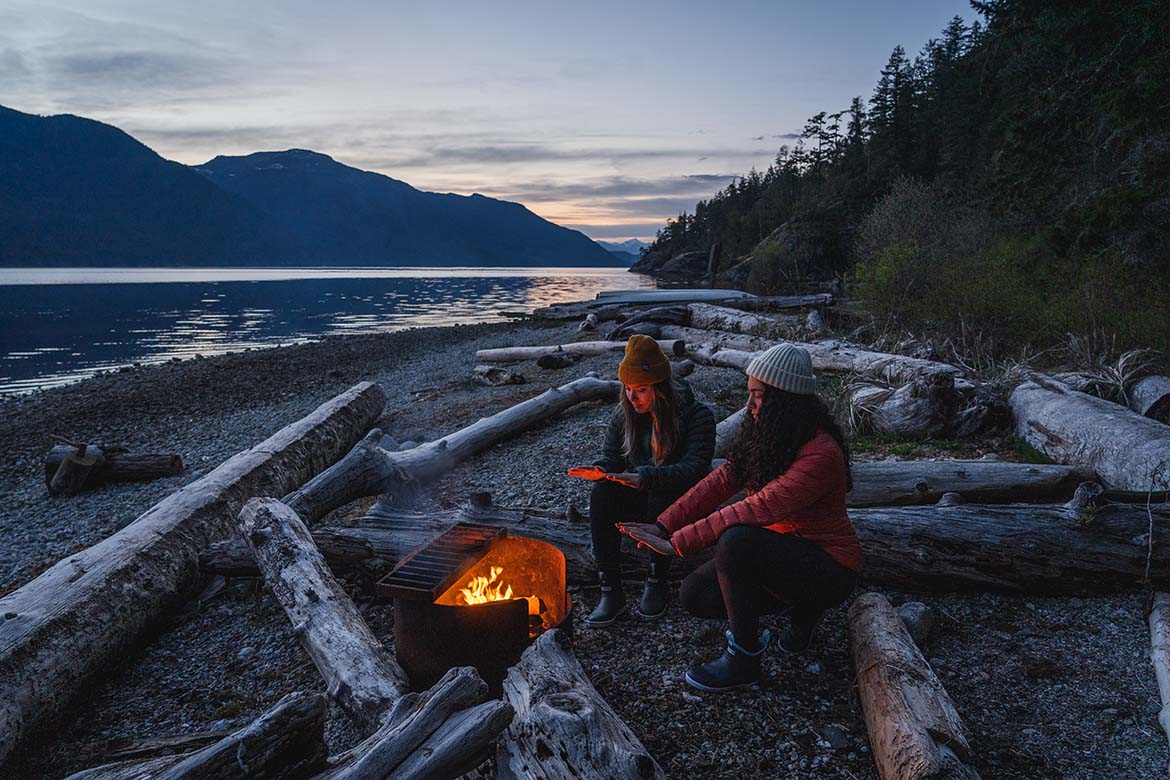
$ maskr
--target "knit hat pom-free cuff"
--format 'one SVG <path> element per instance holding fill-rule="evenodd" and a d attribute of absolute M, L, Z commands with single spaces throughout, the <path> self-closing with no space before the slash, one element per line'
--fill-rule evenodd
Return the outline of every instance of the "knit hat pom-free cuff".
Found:
<path fill-rule="evenodd" d="M 618 368 L 618 378 L 624 385 L 647 385 L 660 383 L 671 377 L 671 366 L 669 360 L 654 339 L 640 334 L 634 334 L 627 343 L 623 359 Z"/>
<path fill-rule="evenodd" d="M 816 393 L 816 382 L 812 367 L 811 355 L 804 348 L 789 344 L 782 344 L 771 348 L 754 358 L 747 367 L 746 373 L 769 385 L 795 394 L 810 395 Z"/>

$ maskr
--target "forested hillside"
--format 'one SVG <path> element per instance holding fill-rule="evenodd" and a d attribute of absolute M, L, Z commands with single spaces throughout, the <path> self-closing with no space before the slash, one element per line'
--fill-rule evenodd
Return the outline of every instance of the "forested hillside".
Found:
<path fill-rule="evenodd" d="M 662 228 L 641 264 L 652 269 L 687 252 L 707 253 L 717 242 L 719 280 L 774 293 L 837 276 L 851 285 L 862 303 L 882 321 L 910 328 L 933 326 L 949 332 L 975 329 L 1004 345 L 1055 343 L 1070 333 L 1117 339 L 1119 345 L 1170 347 L 1170 115 L 1170 5 L 1160 0 L 1059 4 L 1034 0 L 993 0 L 973 4 L 981 19 L 969 26 L 956 17 L 913 58 L 900 47 L 893 51 L 869 99 L 811 117 L 794 147 L 783 147 L 767 171 L 753 171 Z"/>

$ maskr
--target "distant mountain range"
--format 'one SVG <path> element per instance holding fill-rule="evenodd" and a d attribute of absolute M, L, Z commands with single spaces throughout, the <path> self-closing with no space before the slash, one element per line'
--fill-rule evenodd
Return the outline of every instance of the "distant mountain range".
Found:
<path fill-rule="evenodd" d="M 325 155 L 310 151 L 261 152 L 241 157 L 218 157 L 194 168 L 166 160 L 116 127 L 70 115 L 39 117 L 0 107 L 0 266 L 240 266 L 253 265 L 426 266 L 618 266 L 624 264 L 581 233 L 550 223 L 519 204 L 484 197 L 424 192 L 386 176 L 345 166 Z"/>
<path fill-rule="evenodd" d="M 609 242 L 597 240 L 597 244 L 627 265 L 632 265 L 640 259 L 641 251 L 650 245 L 637 239 L 629 239 L 623 242 Z"/>

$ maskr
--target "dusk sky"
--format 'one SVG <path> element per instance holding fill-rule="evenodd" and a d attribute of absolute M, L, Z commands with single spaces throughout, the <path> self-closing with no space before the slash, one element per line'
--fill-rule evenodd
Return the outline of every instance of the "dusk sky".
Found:
<path fill-rule="evenodd" d="M 28 3 L 0 0 L 0 104 L 33 114 L 73 113 L 117 125 L 167 158 L 189 164 L 256 151 L 308 147 L 343 163 L 389 175 L 425 190 L 487 195 L 521 202 L 546 218 L 603 239 L 650 238 L 665 221 L 754 167 L 764 169 L 813 113 L 845 109 L 855 94 L 867 99 L 893 47 L 901 43 L 912 56 L 955 15 L 976 18 L 965 0 L 672 3 L 369 2 L 96 0 Z"/>

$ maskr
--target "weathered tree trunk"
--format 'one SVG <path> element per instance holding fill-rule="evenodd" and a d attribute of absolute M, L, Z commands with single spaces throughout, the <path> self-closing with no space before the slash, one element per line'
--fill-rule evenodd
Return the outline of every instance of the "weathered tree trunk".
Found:
<path fill-rule="evenodd" d="M 97 450 L 104 460 L 94 466 L 85 479 L 85 488 L 106 482 L 143 481 L 164 477 L 176 476 L 182 473 L 183 467 L 181 456 L 177 454 L 143 454 L 129 453 L 125 449 L 92 445 L 86 451 Z M 77 449 L 68 445 L 55 445 L 44 458 L 44 465 L 46 484 L 50 484 L 54 475 L 68 452 L 76 455 Z"/>
<path fill-rule="evenodd" d="M 716 425 L 716 438 L 713 456 L 717 458 L 727 458 L 728 451 L 745 419 L 746 408 L 740 408 Z"/>
<path fill-rule="evenodd" d="M 257 446 L 231 458 L 209 474 L 175 492 L 108 539 L 63 560 L 26 585 L 0 599 L 0 741 L 0 764 L 33 725 L 57 712 L 91 674 L 104 668 L 138 640 L 143 631 L 198 584 L 197 556 L 204 548 L 234 532 L 234 518 L 245 501 L 258 493 L 285 492 L 306 481 L 349 449 L 381 413 L 385 397 L 377 385 L 364 382 L 321 406 L 309 416 L 285 428 Z"/>
<path fill-rule="evenodd" d="M 936 503 L 945 493 L 959 493 L 967 503 L 1029 502 L 1063 500 L 1069 498 L 1080 483 L 1094 479 L 1095 475 L 1088 470 L 1060 465 L 1025 464 L 985 460 L 862 462 L 853 464 L 853 488 L 847 497 L 849 507 L 870 507 Z"/>
<path fill-rule="evenodd" d="M 563 353 L 571 355 L 592 356 L 601 355 L 612 352 L 624 352 L 627 341 L 591 341 L 549 346 L 513 347 L 480 350 L 476 351 L 476 361 L 480 363 L 507 362 L 534 360 L 550 353 Z M 686 351 L 685 343 L 675 340 L 658 340 L 659 347 L 668 355 L 684 356 Z"/>
<path fill-rule="evenodd" d="M 70 775 L 66 780 L 252 780 L 259 777 L 268 780 L 302 780 L 324 766 L 326 751 L 324 739 L 325 699 L 321 695 L 289 694 L 253 723 L 201 750 L 146 760 L 120 761 Z"/>
<path fill-rule="evenodd" d="M 783 338 L 790 331 L 800 326 L 801 320 L 799 316 L 776 314 L 771 315 L 746 312 L 734 308 L 701 303 L 692 303 L 688 307 L 690 313 L 689 324 L 696 329 L 727 331 L 769 338 Z"/>
<path fill-rule="evenodd" d="M 1158 521 L 1150 563 L 1150 581 L 1146 580 L 1149 520 L 1145 507 L 1126 505 L 1105 505 L 1077 512 L 1058 505 L 1015 504 L 997 506 L 964 504 L 949 506 L 855 509 L 849 514 L 863 549 L 866 581 L 909 590 L 936 591 L 988 590 L 1056 594 L 1115 592 L 1149 587 L 1170 588 L 1170 551 L 1166 545 L 1170 512 L 1156 510 Z"/>
<path fill-rule="evenodd" d="M 663 326 L 660 331 L 662 337 L 681 340 L 688 345 L 688 353 L 697 349 L 712 351 L 720 349 L 731 349 L 752 353 L 764 351 L 779 342 L 774 340 L 751 335 L 683 326 Z"/>
<path fill-rule="evenodd" d="M 366 734 L 376 731 L 387 711 L 409 688 L 406 675 L 373 635 L 344 590 L 332 576 L 305 525 L 293 510 L 276 499 L 257 499 L 248 502 L 240 513 L 239 528 L 252 550 L 268 585 L 294 625 L 297 637 L 326 682 L 329 695 Z"/>
<path fill-rule="evenodd" d="M 582 402 L 614 399 L 620 390 L 621 383 L 586 377 L 549 390 L 536 397 L 520 403 L 436 441 L 391 454 L 377 445 L 380 436 L 371 435 L 334 467 L 321 474 L 284 500 L 309 524 L 350 500 L 379 493 L 390 493 L 437 478 L 468 457 L 539 422 Z"/>
<path fill-rule="evenodd" d="M 1162 704 L 1158 717 L 1159 725 L 1170 740 L 1170 593 L 1160 591 L 1154 594 L 1152 606 L 1148 619 L 1151 633 L 1151 660 L 1154 667 L 1160 698 Z"/>
<path fill-rule="evenodd" d="M 867 592 L 855 600 L 849 609 L 848 624 L 854 669 L 872 752 L 881 780 L 976 780 L 979 776 L 971 765 L 972 755 L 961 720 L 945 689 L 923 657 L 900 619 L 883 595 Z"/>
<path fill-rule="evenodd" d="M 630 335 L 639 331 L 634 329 L 639 326 L 651 323 L 659 326 L 664 324 L 679 325 L 689 322 L 690 312 L 687 306 L 683 305 L 656 307 L 634 313 L 624 319 L 608 336 L 611 341 L 626 341 Z"/>
<path fill-rule="evenodd" d="M 1011 395 L 1009 401 L 1015 420 L 1016 433 L 1029 444 L 1057 462 L 1068 463 L 1095 471 L 1108 487 L 1124 490 L 1170 490 L 1170 427 L 1111 402 L 1073 390 L 1066 385 L 1036 373 L 1031 380 L 1018 386 Z"/>
<path fill-rule="evenodd" d="M 793 343 L 809 351 L 815 371 L 840 372 L 845 371 L 879 377 L 896 384 L 908 383 L 917 378 L 939 373 L 957 376 L 962 372 L 957 368 L 944 363 L 897 355 L 871 352 L 841 345 L 838 341 L 815 343 Z M 686 354 L 700 364 L 723 366 L 745 370 L 755 353 L 727 348 L 717 348 L 703 343 L 690 343 Z"/>
<path fill-rule="evenodd" d="M 1130 391 L 1129 396 L 1130 407 L 1137 413 L 1160 422 L 1170 424 L 1170 377 L 1164 376 L 1148 376 L 1136 383 Z"/>
<path fill-rule="evenodd" d="M 51 474 L 46 473 L 47 486 L 51 495 L 69 497 L 81 492 L 95 470 L 105 464 L 105 458 L 99 447 L 81 445 L 62 454 Z"/>
<path fill-rule="evenodd" d="M 500 780 L 575 779 L 608 780 L 647 780 L 666 776 L 633 733 L 590 683 L 561 631 L 554 629 L 543 634 L 524 652 L 519 663 L 510 669 L 503 683 L 504 694 L 516 712 L 516 717 L 499 742 L 497 749 L 497 769 Z"/>
<path fill-rule="evenodd" d="M 1138 590 L 1145 583 L 1148 519 L 1144 506 L 1120 505 L 1088 506 L 1071 512 L 1062 505 L 962 505 L 952 506 L 895 507 L 851 510 L 850 515 L 864 552 L 866 581 L 910 590 L 933 591 L 985 590 L 1061 594 Z M 391 565 L 461 521 L 504 526 L 513 534 L 549 542 L 565 553 L 568 582 L 578 585 L 596 584 L 596 571 L 588 527 L 547 512 L 470 505 L 444 513 L 419 513 L 394 507 L 390 502 L 380 502 L 351 528 L 322 529 L 313 536 L 336 567 L 377 555 Z M 221 545 L 205 560 L 208 571 L 255 574 L 255 565 L 243 548 Z M 638 580 L 645 576 L 645 555 L 624 540 L 623 579 Z M 1170 554 L 1157 542 L 1151 561 L 1151 580 L 1170 586 Z M 711 550 L 674 561 L 670 576 L 678 580 L 710 558 Z M 929 481 L 928 490 L 937 493 L 945 476 L 927 472 L 918 477 Z M 919 493 L 916 484 L 905 484 L 899 475 L 891 492 Z M 1078 517 L 1094 517 L 1089 524 L 1078 524 Z M 1170 513 L 1158 511 L 1156 517 L 1170 519 Z M 955 476 L 956 483 L 967 484 L 965 476 Z M 979 486 L 979 473 L 975 470 L 971 478 Z M 1159 539 L 1168 532 L 1156 529 Z"/>

